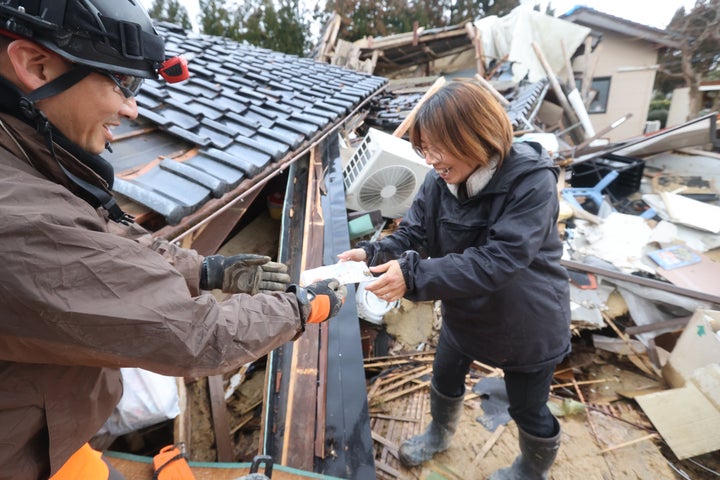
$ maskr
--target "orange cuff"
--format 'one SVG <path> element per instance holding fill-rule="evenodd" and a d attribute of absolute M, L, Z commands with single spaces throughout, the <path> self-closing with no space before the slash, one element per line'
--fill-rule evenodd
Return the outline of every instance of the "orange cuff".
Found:
<path fill-rule="evenodd" d="M 321 323 L 329 318 L 331 305 L 329 295 L 317 295 L 310 303 L 311 307 L 311 311 L 305 323 Z"/>

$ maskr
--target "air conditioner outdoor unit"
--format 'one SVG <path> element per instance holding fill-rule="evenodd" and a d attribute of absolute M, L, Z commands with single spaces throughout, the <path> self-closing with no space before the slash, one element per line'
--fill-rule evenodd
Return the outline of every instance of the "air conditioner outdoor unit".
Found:
<path fill-rule="evenodd" d="M 389 218 L 400 218 L 407 212 L 426 174 L 431 167 L 420 157 L 416 154 L 409 142 L 376 129 L 371 128 L 343 170 L 343 177 L 346 194 L 346 207 L 351 210 L 367 211 L 380 210 L 383 216 Z"/>

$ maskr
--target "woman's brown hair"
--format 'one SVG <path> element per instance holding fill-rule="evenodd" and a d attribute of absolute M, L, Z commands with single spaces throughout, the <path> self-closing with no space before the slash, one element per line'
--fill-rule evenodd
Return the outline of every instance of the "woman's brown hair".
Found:
<path fill-rule="evenodd" d="M 447 84 L 426 100 L 420 108 L 409 133 L 410 141 L 415 148 L 421 150 L 430 147 L 449 154 L 461 161 L 475 167 L 486 166 L 494 155 L 498 155 L 498 167 L 510 149 L 513 139 L 512 125 L 504 109 L 491 93 L 479 85 L 468 81 L 455 81 Z"/>

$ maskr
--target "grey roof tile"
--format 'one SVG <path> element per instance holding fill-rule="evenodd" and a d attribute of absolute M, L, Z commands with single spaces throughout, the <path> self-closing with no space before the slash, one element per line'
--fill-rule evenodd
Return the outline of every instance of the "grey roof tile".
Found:
<path fill-rule="evenodd" d="M 199 154 L 186 161 L 185 163 L 207 174 L 220 179 L 226 184 L 228 191 L 236 187 L 240 182 L 246 178 L 245 171 L 235 166 L 220 160 L 208 154 L 207 150 L 201 150 Z"/>
<path fill-rule="evenodd" d="M 264 153 L 235 142 L 231 146 L 222 151 L 215 149 L 206 150 L 206 154 L 229 165 L 234 166 L 243 171 L 247 176 L 252 178 L 264 168 L 271 160 L 270 156 Z"/>
<path fill-rule="evenodd" d="M 258 133 L 251 138 L 241 135 L 235 136 L 235 143 L 238 143 L 242 145 L 258 151 L 268 153 L 273 160 L 278 160 L 287 152 L 288 146 L 262 135 Z M 231 147 L 227 150 L 232 150 L 232 145 Z"/>
<path fill-rule="evenodd" d="M 308 114 L 304 113 L 294 113 L 288 118 L 297 122 L 305 122 L 313 124 L 319 127 L 322 127 L 328 124 L 327 118 Z"/>
<path fill-rule="evenodd" d="M 182 111 L 174 106 L 165 106 L 153 111 L 155 113 L 165 118 L 169 122 L 164 125 L 170 124 L 178 126 L 187 130 L 191 130 L 199 125 L 199 123 L 195 116 Z"/>
<path fill-rule="evenodd" d="M 141 90 L 141 94 L 145 96 L 150 96 L 161 100 L 168 96 L 168 92 L 166 90 L 159 88 L 155 85 L 148 81 L 144 81 Z"/>
<path fill-rule="evenodd" d="M 191 164 L 172 160 L 164 159 L 159 164 L 160 169 L 166 170 L 172 172 L 180 177 L 195 183 L 202 185 L 210 190 L 212 195 L 216 198 L 220 197 L 229 190 L 228 184 L 222 179 L 207 173 L 202 170 L 195 167 Z"/>
<path fill-rule="evenodd" d="M 185 82 L 171 85 L 155 79 L 146 80 L 138 97 L 138 112 L 147 122 L 160 126 L 152 149 L 143 150 L 156 156 L 162 143 L 159 136 L 167 135 L 167 155 L 188 151 L 188 143 L 200 147 L 196 155 L 185 155 L 183 164 L 169 158 L 130 181 L 119 181 L 118 191 L 160 213 L 171 223 L 199 208 L 209 198 L 219 196 L 262 171 L 272 162 L 287 157 L 339 120 L 388 81 L 374 76 L 221 38 L 185 32 L 178 28 L 161 25 L 157 29 L 167 39 L 166 51 L 170 53 L 189 52 L 191 78 Z M 122 159 L 127 162 L 132 150 L 128 148 Z"/>
<path fill-rule="evenodd" d="M 177 125 L 173 125 L 168 128 L 169 132 L 190 142 L 204 147 L 210 145 L 211 141 L 211 138 L 207 136 L 203 136 L 196 134 Z"/>
<path fill-rule="evenodd" d="M 147 109 L 152 110 L 159 107 L 163 102 L 155 99 L 154 97 L 145 95 L 141 92 L 135 97 L 138 105 L 146 108 Z"/>
<path fill-rule="evenodd" d="M 192 212 L 191 206 L 182 206 L 175 201 L 167 198 L 151 190 L 120 178 L 116 178 L 113 187 L 114 191 L 123 195 L 138 203 L 146 206 L 164 216 L 167 222 L 172 225 L 177 224 L 183 217 Z"/>
<path fill-rule="evenodd" d="M 294 149 L 300 146 L 305 137 L 302 134 L 281 128 L 280 129 L 275 124 L 272 128 L 262 127 L 258 130 L 258 133 L 268 138 L 274 139 L 291 148 Z"/>
<path fill-rule="evenodd" d="M 285 119 L 278 119 L 273 123 L 274 127 L 279 128 L 286 129 L 291 131 L 296 132 L 309 137 L 319 130 L 319 126 L 313 123 L 309 123 L 300 121 L 295 121 L 289 118 Z"/>
<path fill-rule="evenodd" d="M 147 119 L 152 121 L 162 126 L 170 125 L 171 120 L 167 118 L 160 114 L 156 113 L 152 110 L 147 109 L 142 106 L 138 106 L 138 113 Z"/>
<path fill-rule="evenodd" d="M 229 120 L 245 127 L 253 131 L 258 129 L 263 125 L 255 119 L 250 118 L 246 115 L 240 115 L 235 112 L 229 112 L 224 116 Z"/>
<path fill-rule="evenodd" d="M 329 102 L 319 101 L 314 104 L 317 109 L 333 112 L 337 115 L 343 114 L 347 112 L 347 108 L 335 105 Z"/>
<path fill-rule="evenodd" d="M 217 99 L 198 98 L 196 101 L 198 105 L 196 108 L 203 114 L 203 117 L 212 119 L 216 120 L 224 115 L 231 108 L 224 102 L 218 102 Z"/>
<path fill-rule="evenodd" d="M 332 112 L 327 110 L 315 107 L 305 108 L 302 113 L 307 115 L 325 118 L 327 124 L 327 121 L 333 120 L 339 116 L 336 112 Z"/>

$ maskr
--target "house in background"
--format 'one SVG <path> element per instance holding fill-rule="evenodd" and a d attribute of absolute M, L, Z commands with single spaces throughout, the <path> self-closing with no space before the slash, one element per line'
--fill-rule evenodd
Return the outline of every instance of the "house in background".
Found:
<path fill-rule="evenodd" d="M 602 130 L 629 113 L 633 116 L 604 136 L 613 142 L 620 141 L 643 134 L 646 120 L 652 98 L 660 49 L 679 46 L 668 32 L 607 14 L 581 5 L 560 16 L 562 19 L 591 28 L 594 47 L 593 55 L 580 54 L 575 56 L 572 64 L 577 79 L 581 78 L 585 75 L 592 75 L 592 90 L 596 91 L 595 97 L 588 108 L 590 119 L 596 131 Z"/>
<path fill-rule="evenodd" d="M 689 104 L 690 100 L 689 91 L 689 87 L 681 87 L 674 89 L 672 95 L 672 99 L 666 123 L 666 127 L 677 126 L 689 120 Z M 699 89 L 703 96 L 702 105 L 703 109 L 699 114 L 707 113 L 720 110 L 720 81 L 707 81 L 701 83 Z"/>

